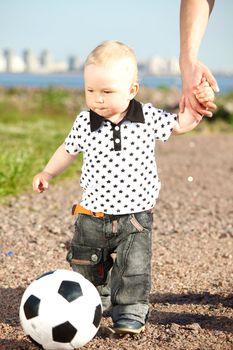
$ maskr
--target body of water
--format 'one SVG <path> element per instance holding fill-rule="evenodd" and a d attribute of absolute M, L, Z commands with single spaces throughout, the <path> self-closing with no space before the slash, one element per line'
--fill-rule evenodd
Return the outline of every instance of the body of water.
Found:
<path fill-rule="evenodd" d="M 18 74 L 6 73 L 0 73 L 0 86 L 9 87 L 47 87 L 52 86 L 68 88 L 83 88 L 83 79 L 82 75 L 72 74 L 26 74 L 22 73 Z M 154 88 L 161 86 L 178 87 L 176 88 L 181 89 L 181 81 L 180 77 L 176 76 L 165 76 L 161 77 L 153 76 L 144 76 L 140 78 L 140 85 L 149 87 Z M 220 89 L 220 93 L 224 94 L 230 91 L 233 91 L 233 76 L 215 76 L 218 82 Z"/>

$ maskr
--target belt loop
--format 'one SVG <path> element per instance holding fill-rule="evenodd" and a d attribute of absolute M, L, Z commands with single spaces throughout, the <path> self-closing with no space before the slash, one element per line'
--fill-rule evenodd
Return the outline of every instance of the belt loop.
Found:
<path fill-rule="evenodd" d="M 118 231 L 118 220 L 117 219 L 113 219 L 112 222 L 112 231 L 115 235 Z"/>

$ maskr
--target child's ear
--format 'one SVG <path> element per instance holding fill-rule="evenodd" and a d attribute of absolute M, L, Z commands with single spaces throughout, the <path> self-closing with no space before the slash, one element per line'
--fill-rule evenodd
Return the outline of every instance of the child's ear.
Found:
<path fill-rule="evenodd" d="M 130 89 L 130 95 L 129 97 L 131 101 L 137 94 L 139 90 L 139 85 L 136 81 L 135 84 L 134 82 Z"/>

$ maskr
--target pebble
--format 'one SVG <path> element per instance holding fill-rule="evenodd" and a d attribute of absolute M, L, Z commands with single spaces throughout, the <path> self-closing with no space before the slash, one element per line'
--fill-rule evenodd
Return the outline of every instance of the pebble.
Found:
<path fill-rule="evenodd" d="M 186 325 L 185 328 L 186 329 L 190 330 L 194 332 L 198 332 L 202 329 L 200 325 L 198 324 L 200 323 L 194 323 L 192 324 Z"/>
<path fill-rule="evenodd" d="M 175 332 L 175 334 L 178 330 L 179 332 L 180 326 L 178 324 L 174 323 L 172 323 L 170 328 L 172 332 Z"/>

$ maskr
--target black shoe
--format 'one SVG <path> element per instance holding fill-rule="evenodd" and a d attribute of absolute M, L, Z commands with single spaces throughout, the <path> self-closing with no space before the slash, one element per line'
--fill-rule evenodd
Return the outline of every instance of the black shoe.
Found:
<path fill-rule="evenodd" d="M 138 321 L 130 319 L 121 319 L 115 323 L 114 324 L 112 328 L 115 333 L 122 334 L 138 334 L 144 331 L 145 329 L 145 325 L 142 323 Z"/>

